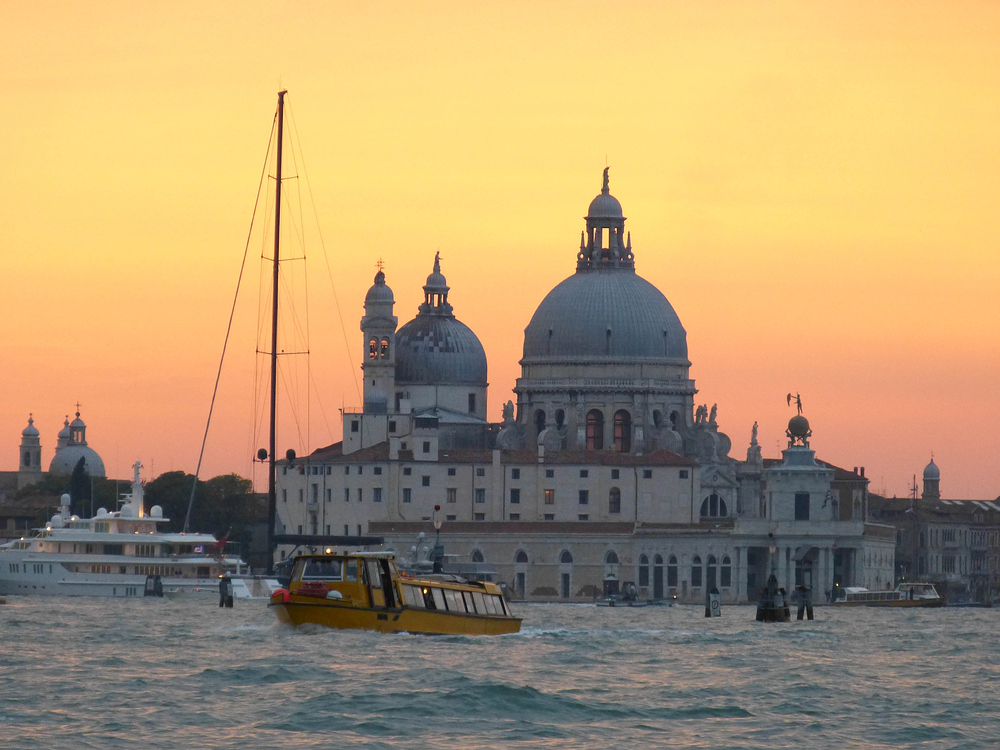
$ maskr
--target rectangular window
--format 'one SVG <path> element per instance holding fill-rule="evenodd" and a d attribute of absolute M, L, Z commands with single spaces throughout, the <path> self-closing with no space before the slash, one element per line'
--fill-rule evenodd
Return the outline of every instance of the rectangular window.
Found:
<path fill-rule="evenodd" d="M 422 452 L 426 454 L 430 453 L 430 448 L 431 444 L 430 441 L 423 441 L 422 446 Z"/>
<path fill-rule="evenodd" d="M 509 514 L 509 520 L 513 521 L 517 521 L 520 520 L 520 514 L 518 513 L 513 513 Z"/>
<path fill-rule="evenodd" d="M 349 536 L 349 526 L 350 525 L 346 524 L 344 526 L 344 536 Z"/>
<path fill-rule="evenodd" d="M 357 527 L 357 533 L 358 537 L 361 537 L 362 535 L 362 525 L 359 524 Z"/>
<path fill-rule="evenodd" d="M 544 514 L 543 518 L 544 518 L 545 521 L 553 521 L 554 519 L 554 514 Z"/>
<path fill-rule="evenodd" d="M 476 394 L 471 392 L 468 396 L 468 412 L 473 415 L 476 411 Z"/>
<path fill-rule="evenodd" d="M 485 488 L 476 488 L 475 491 L 475 503 L 480 504 L 485 503 Z"/>
<path fill-rule="evenodd" d="M 809 492 L 795 492 L 795 520 L 809 520 Z"/>
<path fill-rule="evenodd" d="M 374 475 L 379 476 L 382 474 L 382 467 L 378 466 L 377 466 L 373 468 L 373 471 Z"/>
<path fill-rule="evenodd" d="M 282 502 L 287 502 L 287 489 L 282 489 Z"/>
<path fill-rule="evenodd" d="M 412 492 L 411 488 L 403 488 L 403 503 L 411 503 L 411 498 Z"/>
<path fill-rule="evenodd" d="M 301 535 L 302 535 L 302 531 L 303 527 L 300 525 L 299 524 L 297 528 L 298 530 L 298 534 Z"/>
<path fill-rule="evenodd" d="M 311 499 L 313 503 L 318 502 L 319 496 L 319 485 L 315 483 L 311 484 Z"/>
<path fill-rule="evenodd" d="M 553 505 L 555 496 L 555 489 L 544 489 L 544 501 L 546 505 Z"/>
<path fill-rule="evenodd" d="M 612 479 L 619 479 L 620 477 L 620 470 L 616 469 L 612 469 L 611 474 Z"/>
<path fill-rule="evenodd" d="M 363 473 L 363 466 L 358 466 L 357 469 L 357 473 L 358 475 L 362 475 Z"/>
<path fill-rule="evenodd" d="M 449 521 L 455 521 L 457 520 L 457 516 L 455 515 L 446 515 L 446 520 Z"/>
<path fill-rule="evenodd" d="M 452 467 L 453 468 L 448 468 L 447 473 L 448 476 L 456 476 L 456 469 Z"/>
<path fill-rule="evenodd" d="M 552 469 L 546 469 L 545 474 L 546 478 L 554 478 L 554 470 Z"/>
<path fill-rule="evenodd" d="M 510 491 L 510 500 L 509 500 L 511 504 L 520 504 L 520 489 L 512 488 Z"/>
<path fill-rule="evenodd" d="M 579 505 L 587 505 L 589 502 L 589 490 L 579 490 Z"/>
<path fill-rule="evenodd" d="M 404 467 L 403 471 L 403 475 L 406 476 L 410 476 L 412 472 L 412 468 L 410 467 Z"/>
<path fill-rule="evenodd" d="M 304 500 L 304 489 L 300 488 L 298 491 L 298 494 L 299 502 L 303 502 Z"/>
<path fill-rule="evenodd" d="M 652 477 L 652 470 L 650 469 L 644 469 L 643 472 L 643 478 L 647 479 L 651 479 Z"/>
<path fill-rule="evenodd" d="M 580 477 L 583 478 L 587 478 L 589 475 L 589 471 L 585 469 L 581 469 L 583 470 L 580 470 Z"/>
<path fill-rule="evenodd" d="M 332 535 L 331 534 L 331 526 L 332 525 L 328 524 L 325 527 L 325 534 L 328 536 Z"/>
<path fill-rule="evenodd" d="M 363 500 L 363 489 L 361 488 L 357 488 L 357 498 L 358 502 L 362 502 Z"/>
<path fill-rule="evenodd" d="M 330 502 L 332 499 L 332 489 L 328 487 L 325 491 L 325 498 L 326 502 Z"/>
<path fill-rule="evenodd" d="M 357 420 L 352 420 L 351 423 L 351 432 L 354 433 L 358 433 L 359 431 L 359 421 Z"/>
<path fill-rule="evenodd" d="M 382 487 L 377 487 L 373 489 L 373 502 L 382 502 Z"/>
<path fill-rule="evenodd" d="M 394 421 L 389 421 L 388 427 L 390 433 L 394 433 L 396 430 L 396 422 Z M 398 411 L 398 406 L 397 409 Z"/>
<path fill-rule="evenodd" d="M 682 479 L 687 479 L 689 475 L 687 470 L 680 470 L 679 473 L 679 478 Z"/>
<path fill-rule="evenodd" d="M 474 516 L 474 520 L 479 521 L 484 521 L 485 519 L 485 513 L 475 513 Z"/>
<path fill-rule="evenodd" d="M 430 485 L 430 481 L 431 477 L 429 475 L 425 475 L 421 477 L 422 485 L 422 486 L 427 487 L 431 486 Z"/>
<path fill-rule="evenodd" d="M 518 468 L 512 468 L 511 471 L 511 479 L 520 479 L 520 469 Z"/>
<path fill-rule="evenodd" d="M 446 488 L 446 503 L 453 504 L 457 502 L 457 488 Z"/>
<path fill-rule="evenodd" d="M 332 474 L 332 466 L 326 466 L 326 475 L 329 476 Z"/>
<path fill-rule="evenodd" d="M 344 488 L 344 501 L 346 502 L 350 502 L 350 492 L 349 488 Z"/>
<path fill-rule="evenodd" d="M 483 468 L 477 468 L 476 471 L 476 476 L 479 477 L 484 477 L 485 475 L 485 469 Z"/>
<path fill-rule="evenodd" d="M 579 514 L 578 516 L 578 520 L 581 521 L 588 521 L 589 519 L 589 514 Z"/>
<path fill-rule="evenodd" d="M 349 475 L 350 473 L 350 468 L 349 466 L 345 466 L 344 469 L 344 473 L 345 475 Z"/>

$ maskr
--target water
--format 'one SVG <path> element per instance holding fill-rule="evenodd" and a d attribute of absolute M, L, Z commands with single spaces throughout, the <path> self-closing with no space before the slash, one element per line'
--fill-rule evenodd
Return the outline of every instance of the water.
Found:
<path fill-rule="evenodd" d="M 492 638 L 389 636 L 358 632 L 293 631 L 277 625 L 263 603 L 238 601 L 235 610 L 219 610 L 213 601 L 38 599 L 10 597 L 0 610 L 0 747 L 9 748 L 600 748 L 701 747 L 724 748 L 974 748 L 1000 745 L 998 610 L 948 609 L 930 610 L 816 609 L 817 621 L 774 625 L 755 624 L 751 607 L 725 607 L 722 619 L 705 620 L 701 607 L 605 609 L 581 605 L 513 605 L 524 620 L 522 634 Z"/>

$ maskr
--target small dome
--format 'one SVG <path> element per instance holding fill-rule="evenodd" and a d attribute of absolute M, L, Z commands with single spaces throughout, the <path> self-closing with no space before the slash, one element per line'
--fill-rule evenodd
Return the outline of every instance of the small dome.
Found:
<path fill-rule="evenodd" d="M 64 421 L 64 425 L 62 429 L 58 432 L 57 438 L 62 439 L 69 439 L 70 435 L 70 423 L 67 417 Z"/>
<path fill-rule="evenodd" d="M 40 434 L 37 428 L 35 428 L 33 423 L 33 419 L 31 415 L 29 415 L 28 425 L 22 431 L 22 437 L 38 438 Z"/>
<path fill-rule="evenodd" d="M 124 505 L 121 509 L 119 515 L 122 517 L 129 518 L 133 516 L 133 511 L 131 505 Z"/>
<path fill-rule="evenodd" d="M 810 432 L 810 426 L 808 421 L 803 415 L 796 415 L 789 420 L 788 427 L 788 434 L 793 437 L 801 438 L 808 437 Z"/>
<path fill-rule="evenodd" d="M 604 218 L 623 219 L 623 210 L 619 201 L 609 193 L 603 193 L 595 197 L 589 206 L 587 219 Z"/>
<path fill-rule="evenodd" d="M 932 458 L 929 464 L 925 468 L 923 474 L 923 480 L 940 480 L 940 470 Z"/>
<path fill-rule="evenodd" d="M 440 253 L 438 252 L 435 256 L 432 273 L 427 278 L 424 288 L 425 293 L 435 293 L 446 294 L 449 290 L 445 276 L 441 273 L 440 266 Z"/>
<path fill-rule="evenodd" d="M 107 509 L 103 507 L 99 507 L 97 511 L 95 517 L 100 518 L 106 517 L 109 515 Z"/>
<path fill-rule="evenodd" d="M 470 328 L 453 317 L 425 314 L 421 314 L 397 330 L 395 379 L 398 384 L 473 384 L 486 386 L 487 382 L 487 361 L 485 351 L 478 338 Z"/>
<path fill-rule="evenodd" d="M 153 518 L 163 518 L 163 513 L 161 505 L 153 505 L 150 510 L 150 516 Z"/>
<path fill-rule="evenodd" d="M 394 304 L 394 297 L 391 288 L 386 285 L 384 272 L 379 270 L 374 278 L 373 286 L 369 289 L 365 299 L 365 304 L 378 303 Z"/>
<path fill-rule="evenodd" d="M 87 426 L 84 422 L 80 417 L 79 411 L 77 412 L 73 421 L 69 425 L 70 428 L 84 428 Z"/>
<path fill-rule="evenodd" d="M 53 528 L 59 528 L 63 527 L 63 519 L 60 514 L 56 514 L 52 516 L 49 525 Z"/>

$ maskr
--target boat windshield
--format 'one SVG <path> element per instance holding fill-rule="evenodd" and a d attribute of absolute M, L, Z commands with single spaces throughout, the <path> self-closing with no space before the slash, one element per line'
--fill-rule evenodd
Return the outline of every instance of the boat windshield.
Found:
<path fill-rule="evenodd" d="M 343 580 L 343 559 L 338 558 L 336 559 L 313 559 L 307 560 L 301 578 L 304 580 L 315 580 L 338 581 Z"/>

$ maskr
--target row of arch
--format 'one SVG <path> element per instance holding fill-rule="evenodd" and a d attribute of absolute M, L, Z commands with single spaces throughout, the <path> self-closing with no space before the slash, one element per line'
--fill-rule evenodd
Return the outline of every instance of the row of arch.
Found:
<path fill-rule="evenodd" d="M 613 424 L 612 447 L 616 452 L 631 452 L 632 422 L 631 413 L 626 409 L 619 409 L 613 415 Z M 604 412 L 599 409 L 591 409 L 585 417 L 586 450 L 604 450 L 604 427 L 605 421 Z M 540 433 L 547 428 L 547 416 L 545 410 L 537 409 L 534 418 L 536 433 Z M 556 428 L 561 430 L 565 425 L 565 411 L 557 408 L 554 416 Z M 653 425 L 658 429 L 665 425 L 661 410 L 653 410 Z M 678 411 L 672 411 L 669 417 L 671 429 L 675 429 L 680 418 Z"/>
<path fill-rule="evenodd" d="M 732 578 L 732 562 L 729 555 L 723 555 L 720 560 L 714 555 L 708 555 L 704 565 L 700 555 L 693 555 L 690 565 L 690 578 L 691 586 L 696 588 L 702 586 L 702 571 L 704 567 L 705 577 L 715 586 L 730 587 Z M 666 559 L 667 587 L 677 587 L 679 568 L 677 556 L 672 554 Z M 643 553 L 639 558 L 639 586 L 649 586 L 650 557 Z M 606 565 L 620 565 L 619 556 L 613 551 L 607 551 L 604 561 Z M 570 565 L 574 562 L 572 554 L 569 550 L 562 550 L 559 559 L 560 564 Z M 527 564 L 529 560 L 527 553 L 523 550 L 519 550 L 515 553 L 514 564 Z M 662 569 L 665 563 L 661 554 L 655 554 L 652 560 L 652 567 Z M 472 552 L 472 562 L 484 562 L 483 553 L 477 549 Z"/>

